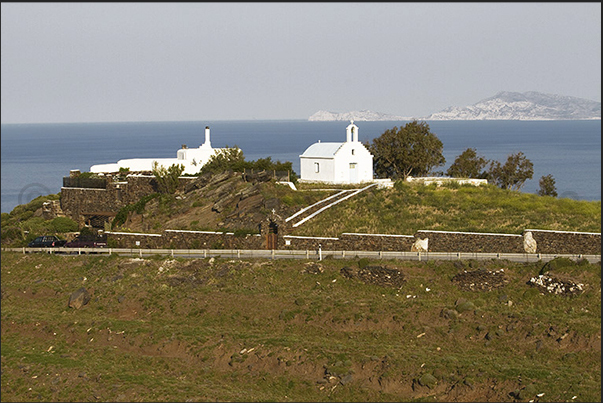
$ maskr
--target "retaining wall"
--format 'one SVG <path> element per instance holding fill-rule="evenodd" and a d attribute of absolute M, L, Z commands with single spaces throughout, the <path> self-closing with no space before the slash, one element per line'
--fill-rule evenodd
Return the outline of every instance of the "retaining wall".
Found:
<path fill-rule="evenodd" d="M 523 231 L 524 235 L 531 231 L 532 236 L 536 242 L 537 246 L 537 252 L 547 254 L 557 253 L 562 254 L 601 254 L 601 233 L 569 232 L 556 231 L 532 229 L 527 229 Z"/>
<path fill-rule="evenodd" d="M 419 230 L 415 235 L 415 239 L 428 239 L 428 251 L 433 252 L 461 252 L 504 253 L 525 253 L 522 235 L 485 233 L 458 232 Z"/>
<path fill-rule="evenodd" d="M 135 203 L 145 196 L 157 192 L 157 184 L 154 176 L 144 175 L 136 175 L 132 174 L 127 176 L 127 181 L 116 181 L 114 177 L 107 175 L 106 187 L 104 189 L 92 188 L 66 187 L 61 187 L 61 197 L 60 201 L 62 210 L 66 216 L 81 224 L 85 222 L 85 216 L 94 213 L 102 213 L 106 215 L 115 214 L 122 208 L 129 204 Z M 182 188 L 196 178 L 192 177 L 180 177 L 179 181 Z"/>
<path fill-rule="evenodd" d="M 410 251 L 411 247 L 415 240 L 414 236 L 406 235 L 365 234 L 351 233 L 343 233 L 339 238 L 317 237 L 289 236 L 284 236 L 286 249 L 301 250 L 314 250 L 320 247 L 325 250 L 355 250 L 378 251 Z"/>
<path fill-rule="evenodd" d="M 427 252 L 466 253 L 525 253 L 601 255 L 601 233 L 566 232 L 530 229 L 524 230 L 523 235 L 484 233 L 419 230 L 414 236 L 406 235 L 366 234 L 345 233 L 338 237 L 320 237 L 279 235 L 276 249 L 305 250 L 370 251 L 394 251 L 411 252 L 416 241 L 428 239 Z M 166 230 L 159 234 L 130 233 L 106 231 L 108 239 L 117 248 L 160 248 L 183 249 L 240 249 L 245 250 L 266 249 L 266 235 L 252 234 L 241 236 L 226 232 L 193 231 L 183 230 Z M 537 244 L 535 252 L 529 252 L 524 245 L 524 238 L 529 232 Z"/>

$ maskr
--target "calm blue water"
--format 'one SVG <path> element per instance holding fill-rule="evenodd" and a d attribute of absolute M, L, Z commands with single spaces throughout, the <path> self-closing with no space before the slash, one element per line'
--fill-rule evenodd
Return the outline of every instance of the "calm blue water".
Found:
<path fill-rule="evenodd" d="M 1 212 L 9 212 L 17 205 L 27 203 L 38 196 L 61 192 L 62 179 L 73 169 L 89 171 L 91 165 L 116 162 L 125 158 L 175 158 L 177 150 L 184 144 L 191 148 L 203 144 L 205 125 L 211 129 L 211 143 L 214 148 L 239 146 L 248 160 L 271 157 L 273 161 L 291 161 L 295 172 L 299 175 L 299 156 L 310 145 L 319 140 L 341 142 L 345 141 L 345 129 L 349 122 L 310 122 L 303 120 L 285 120 L 281 121 L 221 121 L 45 124 L 1 124 Z M 444 172 L 464 150 L 471 147 L 488 160 L 506 161 L 508 155 L 521 151 L 534 165 L 533 179 L 527 181 L 521 191 L 535 194 L 539 188 L 539 178 L 550 173 L 554 177 L 559 197 L 567 197 L 578 200 L 601 200 L 601 120 L 593 121 L 428 121 L 431 131 L 443 142 L 446 165 L 435 169 Z M 383 122 L 355 122 L 359 128 L 359 140 L 365 142 L 379 136 L 387 129 L 404 126 L 407 121 Z"/>

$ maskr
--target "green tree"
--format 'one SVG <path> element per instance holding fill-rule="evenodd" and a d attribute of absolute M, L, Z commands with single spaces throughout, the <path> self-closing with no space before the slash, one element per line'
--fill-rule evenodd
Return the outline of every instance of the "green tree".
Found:
<path fill-rule="evenodd" d="M 429 125 L 425 122 L 419 122 L 415 120 L 400 128 L 396 127 L 387 130 L 379 137 L 375 138 L 371 144 L 366 144 L 373 157 L 375 175 L 380 178 L 405 179 L 409 176 L 424 176 L 431 173 L 432 169 L 445 163 L 445 159 L 442 153 L 443 145 L 437 136 L 430 131 Z"/>
<path fill-rule="evenodd" d="M 219 173 L 230 170 L 237 171 L 243 171 L 247 166 L 242 150 L 235 145 L 234 147 L 229 147 L 218 149 L 216 153 L 212 155 L 199 171 L 199 174 L 212 173 Z"/>
<path fill-rule="evenodd" d="M 533 163 L 521 152 L 517 152 L 517 153 L 509 155 L 504 165 L 503 165 L 498 161 L 492 161 L 488 173 L 488 180 L 503 189 L 514 190 L 519 190 L 524 184 L 527 179 L 532 179 L 533 173 Z"/>
<path fill-rule="evenodd" d="M 159 165 L 157 161 L 153 161 L 152 172 L 156 179 L 158 185 L 158 189 L 160 193 L 164 193 L 171 194 L 175 193 L 179 185 L 179 178 L 185 168 L 183 164 L 173 164 L 167 168 L 162 165 Z"/>
<path fill-rule="evenodd" d="M 484 170 L 488 163 L 488 160 L 481 156 L 478 156 L 476 150 L 473 148 L 468 148 L 456 158 L 453 164 L 449 168 L 446 173 L 447 176 L 459 178 L 483 178 L 488 175 Z"/>
<path fill-rule="evenodd" d="M 557 197 L 558 195 L 556 190 L 555 181 L 554 177 L 551 174 L 540 177 L 539 184 L 540 187 L 537 194 L 541 196 L 548 196 Z"/>

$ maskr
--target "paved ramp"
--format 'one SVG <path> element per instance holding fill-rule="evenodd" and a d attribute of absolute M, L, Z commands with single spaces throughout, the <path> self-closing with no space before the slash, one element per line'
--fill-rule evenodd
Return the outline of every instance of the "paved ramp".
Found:
<path fill-rule="evenodd" d="M 292 227 L 296 227 L 300 225 L 324 211 L 333 206 L 358 194 L 376 185 L 376 183 L 373 183 L 363 188 L 357 189 L 343 190 L 299 211 L 286 219 L 286 222 L 293 221 Z"/>

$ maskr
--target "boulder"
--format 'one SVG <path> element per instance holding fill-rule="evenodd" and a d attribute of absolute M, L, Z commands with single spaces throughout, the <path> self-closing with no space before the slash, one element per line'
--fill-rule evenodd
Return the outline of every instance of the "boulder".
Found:
<path fill-rule="evenodd" d="M 537 248 L 537 244 L 531 232 L 529 231 L 524 234 L 523 246 L 526 253 L 536 253 Z"/>
<path fill-rule="evenodd" d="M 70 295 L 68 306 L 72 308 L 79 309 L 85 305 L 89 302 L 91 297 L 87 290 L 83 286 Z"/>
<path fill-rule="evenodd" d="M 428 250 L 428 238 L 424 238 L 426 239 L 417 239 L 414 243 L 411 248 L 411 252 L 427 252 Z"/>

